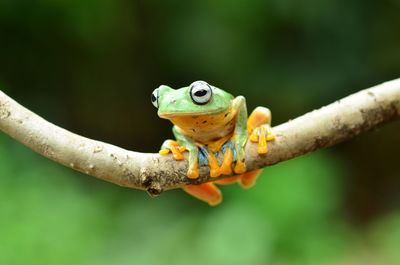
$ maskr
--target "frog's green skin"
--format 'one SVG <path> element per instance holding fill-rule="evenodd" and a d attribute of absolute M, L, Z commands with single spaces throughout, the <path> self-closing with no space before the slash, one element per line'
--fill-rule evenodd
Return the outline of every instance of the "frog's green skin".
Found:
<path fill-rule="evenodd" d="M 209 86 L 212 91 L 212 95 L 208 103 L 200 105 L 194 102 L 190 94 L 190 90 L 193 85 L 175 90 L 167 86 L 163 85 L 158 88 L 158 115 L 162 118 L 168 119 L 175 124 L 173 131 L 175 137 L 178 142 L 189 150 L 189 168 L 188 177 L 195 178 L 198 176 L 197 167 L 198 146 L 205 145 L 212 149 L 212 153 L 218 152 L 224 142 L 215 145 L 214 143 L 221 139 L 231 138 L 235 145 L 240 165 L 234 173 L 242 173 L 245 171 L 244 164 L 244 148 L 247 138 L 247 131 L 246 127 L 247 117 L 247 112 L 245 99 L 242 95 L 235 98 L 230 94 L 220 89 L 205 83 L 204 86 Z M 215 178 L 221 174 L 218 171 L 211 175 Z M 161 148 L 169 148 L 165 145 Z M 168 145 L 169 142 L 164 143 Z"/>
<path fill-rule="evenodd" d="M 158 115 L 162 118 L 168 119 L 174 124 L 173 133 L 177 142 L 170 140 L 165 141 L 161 148 L 160 154 L 167 154 L 171 151 L 177 160 L 183 159 L 182 151 L 189 150 L 189 167 L 187 177 L 196 179 L 198 175 L 199 148 L 206 151 L 211 177 L 217 177 L 221 175 L 241 174 L 246 172 L 244 147 L 250 132 L 253 143 L 260 140 L 259 153 L 263 154 L 267 152 L 266 142 L 274 138 L 265 139 L 264 132 L 266 137 L 273 134 L 269 131 L 270 113 L 268 109 L 259 107 L 253 112 L 248 121 L 246 104 L 243 96 L 234 97 L 228 93 L 203 81 L 196 81 L 189 86 L 178 89 L 173 89 L 163 84 L 153 92 L 152 99 L 153 104 L 158 108 Z M 216 205 L 221 201 L 222 197 L 219 190 L 211 182 L 199 185 L 185 187 L 184 190 L 196 197 L 207 202 L 211 205 Z M 249 172 L 232 180 L 216 182 L 226 184 L 238 180 L 244 188 L 253 185 L 258 172 Z M 224 160 L 220 167 L 214 154 L 219 152 L 224 144 Z M 232 163 L 236 164 L 232 172 Z M 260 126 L 265 124 L 266 127 Z"/>

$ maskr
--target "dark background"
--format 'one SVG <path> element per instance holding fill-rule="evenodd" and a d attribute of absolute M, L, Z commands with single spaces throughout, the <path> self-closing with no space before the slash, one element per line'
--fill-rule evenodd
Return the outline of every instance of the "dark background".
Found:
<path fill-rule="evenodd" d="M 156 152 L 164 139 L 172 137 L 171 124 L 158 118 L 150 100 L 151 92 L 162 83 L 179 89 L 200 78 L 235 95 L 245 95 L 249 111 L 262 104 L 272 109 L 274 125 L 281 123 L 365 88 L 399 77 L 400 61 L 400 2 L 395 0 L 371 1 L 359 0 L 295 1 L 291 0 L 211 1 L 50 0 L 0 0 L 0 89 L 28 108 L 50 121 L 73 132 L 135 151 Z M 266 169 L 255 187 L 245 192 L 236 185 L 223 187 L 225 199 L 220 206 L 212 208 L 179 190 L 169 191 L 154 200 L 144 192 L 120 187 L 73 171 L 39 156 L 4 134 L 0 135 L 0 264 L 268 264 L 395 264 L 400 262 L 400 173 L 399 165 L 400 124 L 396 122 L 332 148 L 316 152 Z"/>

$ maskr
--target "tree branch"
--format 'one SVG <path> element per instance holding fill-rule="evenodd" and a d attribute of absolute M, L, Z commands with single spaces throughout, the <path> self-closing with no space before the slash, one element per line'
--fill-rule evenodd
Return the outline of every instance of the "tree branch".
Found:
<path fill-rule="evenodd" d="M 66 166 L 95 177 L 123 186 L 145 190 L 152 196 L 158 195 L 164 190 L 181 187 L 185 185 L 204 183 L 212 180 L 208 175 L 208 167 L 201 167 L 199 179 L 193 180 L 186 178 L 187 168 L 186 159 L 182 161 L 176 161 L 170 156 L 161 156 L 157 154 L 141 153 L 130 151 L 105 143 L 80 136 L 50 123 L 28 110 L 0 91 L 0 129 L 18 141 L 40 154 Z M 359 92 L 331 104 L 273 128 L 276 138 L 273 142 L 269 142 L 269 153 L 259 156 L 256 151 L 257 145 L 250 142 L 246 144 L 246 164 L 249 171 L 257 169 L 291 159 L 319 149 L 331 146 L 400 117 L 400 78 Z"/>

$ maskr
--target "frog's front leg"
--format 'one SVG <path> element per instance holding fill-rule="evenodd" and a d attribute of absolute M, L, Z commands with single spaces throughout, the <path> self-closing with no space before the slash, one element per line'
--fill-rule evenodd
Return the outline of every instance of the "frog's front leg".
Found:
<path fill-rule="evenodd" d="M 171 140 L 167 140 L 163 143 L 159 152 L 160 155 L 166 155 L 171 152 L 176 160 L 183 160 L 184 158 L 182 153 L 185 151 L 189 151 L 189 167 L 187 177 L 194 179 L 199 176 L 198 167 L 198 151 L 197 147 L 191 140 L 180 133 L 178 128 L 175 125 L 172 130 L 177 141 Z"/>
<path fill-rule="evenodd" d="M 246 126 L 247 116 L 247 111 L 245 99 L 243 96 L 237 96 L 233 101 L 233 107 L 237 114 L 236 120 L 236 124 L 233 135 L 231 139 L 235 145 L 236 155 L 236 164 L 234 168 L 234 173 L 239 174 L 246 172 L 245 158 L 245 154 L 244 149 L 247 139 L 248 135 Z"/>
<path fill-rule="evenodd" d="M 187 137 L 182 134 L 177 126 L 174 126 L 172 130 L 175 137 L 177 141 L 187 148 L 186 149 L 189 151 L 188 168 L 187 178 L 195 179 L 198 178 L 199 174 L 198 163 L 198 148 L 194 142 L 193 141 L 193 140 Z"/>

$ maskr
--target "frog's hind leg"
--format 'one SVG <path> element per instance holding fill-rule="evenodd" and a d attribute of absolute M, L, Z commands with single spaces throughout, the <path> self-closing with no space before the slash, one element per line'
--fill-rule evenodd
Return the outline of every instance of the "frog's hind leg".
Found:
<path fill-rule="evenodd" d="M 269 109 L 264 107 L 257 107 L 248 118 L 247 125 L 248 132 L 250 136 L 249 140 L 258 144 L 258 154 L 264 154 L 268 152 L 267 141 L 272 141 L 275 137 L 272 131 L 270 126 L 271 122 L 271 113 Z"/>
<path fill-rule="evenodd" d="M 215 206 L 219 204 L 222 200 L 222 195 L 221 191 L 217 188 L 215 184 L 211 182 L 207 183 L 205 183 L 198 185 L 194 185 L 183 187 L 182 189 L 186 192 L 198 199 L 203 201 L 207 203 L 211 206 Z"/>
<path fill-rule="evenodd" d="M 262 171 L 262 169 L 258 169 L 260 170 L 256 170 L 239 175 L 231 177 L 221 179 L 214 181 L 214 183 L 224 185 L 228 185 L 237 182 L 244 188 L 247 189 L 253 186 L 255 183 L 258 177 Z"/>
<path fill-rule="evenodd" d="M 238 176 L 238 181 L 241 186 L 246 189 L 247 189 L 253 186 L 255 183 L 258 177 L 262 171 L 262 169 L 257 170 L 251 171 Z"/>
<path fill-rule="evenodd" d="M 214 181 L 214 183 L 223 185 L 227 185 L 231 184 L 235 182 L 239 179 L 241 175 L 237 175 L 235 176 L 229 177 L 221 179 Z"/>

